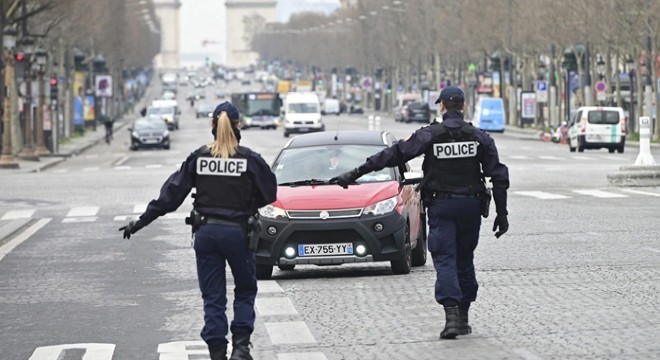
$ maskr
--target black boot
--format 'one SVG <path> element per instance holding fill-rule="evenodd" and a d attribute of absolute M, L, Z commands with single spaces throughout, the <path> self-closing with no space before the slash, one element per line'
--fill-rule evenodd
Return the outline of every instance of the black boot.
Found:
<path fill-rule="evenodd" d="M 459 307 L 458 329 L 458 334 L 461 335 L 467 335 L 471 333 L 472 331 L 471 327 L 468 323 L 468 309 L 460 308 Z"/>
<path fill-rule="evenodd" d="M 446 318 L 446 322 L 445 327 L 440 334 L 440 339 L 454 339 L 459 333 L 459 310 L 458 306 L 453 306 L 451 307 L 444 307 Z"/>
<path fill-rule="evenodd" d="M 213 347 L 209 346 L 210 360 L 227 360 L 227 346 L 225 345 L 226 346 L 217 347 Z"/>
<path fill-rule="evenodd" d="M 230 360 L 253 360 L 249 349 L 250 345 L 250 335 L 249 334 L 245 335 L 234 335 L 232 341 L 232 346 L 233 348 Z"/>

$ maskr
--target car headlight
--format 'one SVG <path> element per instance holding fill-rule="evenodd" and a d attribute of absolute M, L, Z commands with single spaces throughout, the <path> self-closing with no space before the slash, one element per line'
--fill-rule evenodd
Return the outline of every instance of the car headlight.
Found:
<path fill-rule="evenodd" d="M 392 197 L 378 202 L 364 208 L 364 214 L 380 215 L 389 213 L 395 209 L 398 202 L 396 195 Z"/>
<path fill-rule="evenodd" d="M 163 137 L 164 138 L 168 138 L 169 136 L 169 132 L 167 129 L 165 132 L 164 130 Z"/>
<path fill-rule="evenodd" d="M 268 205 L 259 209 L 258 211 L 260 215 L 266 218 L 274 219 L 283 217 L 286 218 L 287 216 L 286 211 L 278 207 L 272 205 Z"/>
<path fill-rule="evenodd" d="M 139 138 L 139 134 L 137 132 L 133 131 L 131 134 L 133 138 Z"/>

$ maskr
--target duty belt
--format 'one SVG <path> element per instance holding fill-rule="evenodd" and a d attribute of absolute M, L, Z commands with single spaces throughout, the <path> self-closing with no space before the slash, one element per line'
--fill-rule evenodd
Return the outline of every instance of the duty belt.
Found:
<path fill-rule="evenodd" d="M 221 218 L 209 216 L 204 216 L 203 219 L 202 223 L 205 224 L 221 224 L 226 225 L 241 226 L 244 224 L 243 223 L 236 221 L 229 220 Z"/>
<path fill-rule="evenodd" d="M 477 198 L 480 197 L 476 194 L 465 194 L 445 193 L 435 193 L 435 191 L 432 195 L 432 199 L 441 199 L 462 198 Z"/>

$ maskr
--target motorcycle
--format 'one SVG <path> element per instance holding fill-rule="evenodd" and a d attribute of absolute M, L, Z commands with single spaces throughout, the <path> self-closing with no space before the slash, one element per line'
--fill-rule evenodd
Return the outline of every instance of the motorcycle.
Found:
<path fill-rule="evenodd" d="M 560 127 L 557 128 L 552 135 L 552 142 L 555 143 L 561 143 L 563 144 L 567 142 L 568 134 L 568 125 L 566 121 L 563 121 Z"/>

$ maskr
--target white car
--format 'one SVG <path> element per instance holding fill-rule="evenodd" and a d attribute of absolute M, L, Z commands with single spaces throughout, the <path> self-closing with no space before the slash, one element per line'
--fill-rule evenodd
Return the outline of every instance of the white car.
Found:
<path fill-rule="evenodd" d="M 572 152 L 577 151 L 582 152 L 586 149 L 594 149 L 607 148 L 611 154 L 616 150 L 620 153 L 624 153 L 626 130 L 626 121 L 624 110 L 619 107 L 599 107 L 591 106 L 589 107 L 580 107 L 576 112 L 569 122 L 568 139 L 569 150 Z"/>

